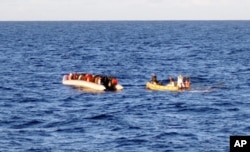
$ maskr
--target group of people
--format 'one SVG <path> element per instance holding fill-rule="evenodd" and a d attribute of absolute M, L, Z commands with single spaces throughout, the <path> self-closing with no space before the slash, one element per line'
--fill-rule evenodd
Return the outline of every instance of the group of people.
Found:
<path fill-rule="evenodd" d="M 66 76 L 66 80 L 81 80 L 98 84 L 103 85 L 107 88 L 111 89 L 117 85 L 118 84 L 118 80 L 115 78 L 114 77 L 97 75 L 82 73 L 71 73 Z M 189 77 L 184 77 L 181 75 L 180 74 L 177 78 L 177 80 L 176 82 L 172 76 L 169 77 L 169 81 L 168 86 L 178 86 L 178 88 L 183 89 L 189 89 L 191 84 L 190 79 Z M 157 76 L 154 74 L 153 74 L 150 82 L 154 84 L 163 85 L 160 81 L 157 80 Z"/>
<path fill-rule="evenodd" d="M 118 84 L 118 80 L 116 78 L 108 76 L 95 75 L 91 74 L 81 73 L 71 73 L 66 76 L 66 80 L 81 80 L 94 83 L 98 84 L 103 85 L 107 88 L 111 88 Z"/>
<path fill-rule="evenodd" d="M 168 86 L 177 86 L 182 89 L 189 89 L 191 84 L 190 78 L 188 77 L 184 77 L 181 75 L 180 74 L 177 78 L 177 80 L 176 82 L 172 76 L 169 77 L 169 82 Z M 157 75 L 153 74 L 151 79 L 151 83 L 160 85 L 164 85 L 159 81 L 158 81 L 156 76 Z"/>

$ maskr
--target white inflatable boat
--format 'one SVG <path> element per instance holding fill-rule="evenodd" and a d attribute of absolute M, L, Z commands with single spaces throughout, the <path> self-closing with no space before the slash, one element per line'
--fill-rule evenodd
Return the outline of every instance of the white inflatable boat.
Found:
<path fill-rule="evenodd" d="M 119 84 L 114 85 L 112 86 L 106 85 L 106 86 L 102 84 L 97 84 L 97 83 L 84 80 L 75 79 L 69 78 L 69 75 L 64 75 L 63 78 L 62 83 L 65 85 L 73 86 L 77 87 L 88 88 L 100 91 L 113 90 L 122 90 L 123 88 L 123 86 Z"/>

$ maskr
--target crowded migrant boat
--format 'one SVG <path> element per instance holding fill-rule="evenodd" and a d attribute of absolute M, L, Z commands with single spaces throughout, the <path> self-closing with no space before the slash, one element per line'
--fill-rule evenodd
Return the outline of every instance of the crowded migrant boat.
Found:
<path fill-rule="evenodd" d="M 86 73 L 70 73 L 66 75 L 64 75 L 62 83 L 65 85 L 77 86 L 78 87 L 89 88 L 91 89 L 104 91 L 105 90 L 120 90 L 124 88 L 119 84 L 117 78 L 110 76 L 101 75 L 97 75 Z"/>

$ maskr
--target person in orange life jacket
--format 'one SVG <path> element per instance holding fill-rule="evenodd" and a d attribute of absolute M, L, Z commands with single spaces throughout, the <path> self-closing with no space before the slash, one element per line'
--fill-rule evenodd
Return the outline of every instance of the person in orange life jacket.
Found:
<path fill-rule="evenodd" d="M 72 75 L 72 80 L 75 80 L 76 78 L 76 74 L 74 72 Z"/>
<path fill-rule="evenodd" d="M 75 75 L 75 80 L 78 80 L 79 74 L 77 72 Z"/>
<path fill-rule="evenodd" d="M 76 80 L 78 80 L 80 76 L 80 74 L 76 74 Z"/>
<path fill-rule="evenodd" d="M 111 79 L 111 84 L 114 86 L 118 84 L 118 80 L 114 78 Z"/>
<path fill-rule="evenodd" d="M 91 82 L 92 80 L 92 75 L 91 74 L 87 74 L 86 77 L 86 81 Z"/>
<path fill-rule="evenodd" d="M 86 74 L 81 74 L 81 80 L 85 80 L 86 78 L 86 76 L 85 78 Z"/>

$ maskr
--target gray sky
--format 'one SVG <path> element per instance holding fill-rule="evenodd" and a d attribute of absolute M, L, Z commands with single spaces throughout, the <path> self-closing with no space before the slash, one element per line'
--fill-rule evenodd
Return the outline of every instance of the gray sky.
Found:
<path fill-rule="evenodd" d="M 19 20 L 250 20 L 250 0 L 0 0 L 0 21 Z"/>

